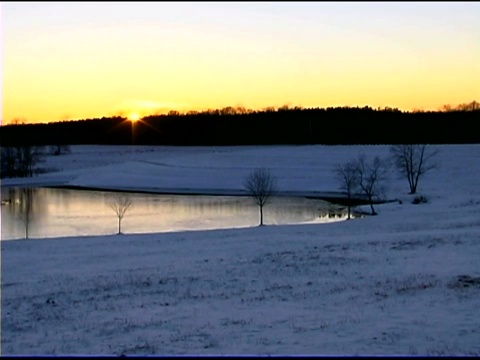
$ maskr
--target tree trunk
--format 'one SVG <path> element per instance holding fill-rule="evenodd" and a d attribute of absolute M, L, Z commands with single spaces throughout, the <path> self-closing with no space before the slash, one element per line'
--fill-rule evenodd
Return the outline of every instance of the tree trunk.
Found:
<path fill-rule="evenodd" d="M 264 225 L 263 224 L 263 207 L 264 206 L 260 205 L 260 226 Z"/>
<path fill-rule="evenodd" d="M 416 184 L 415 184 L 411 187 L 411 191 L 410 194 L 415 194 L 416 192 Z"/>
<path fill-rule="evenodd" d="M 347 220 L 351 218 L 351 200 L 352 202 L 351 197 L 352 199 L 351 194 L 349 191 L 347 194 L 347 200 L 348 204 L 347 205 L 348 213 Z"/>
<path fill-rule="evenodd" d="M 370 205 L 371 209 L 371 213 L 372 215 L 376 215 L 376 213 L 373 206 L 373 199 L 371 195 L 368 198 Z"/>
<path fill-rule="evenodd" d="M 118 226 L 118 234 L 121 234 L 121 220 L 119 217 Z"/>

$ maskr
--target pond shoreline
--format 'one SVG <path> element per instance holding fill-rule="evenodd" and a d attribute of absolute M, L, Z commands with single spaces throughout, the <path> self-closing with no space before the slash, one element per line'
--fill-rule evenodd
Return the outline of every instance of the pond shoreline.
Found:
<path fill-rule="evenodd" d="M 164 195 L 180 195 L 203 196 L 249 196 L 245 190 L 221 189 L 197 189 L 175 188 L 166 189 L 164 188 L 152 188 L 148 189 L 142 188 L 119 188 L 97 187 L 90 187 L 74 185 L 50 185 L 41 187 L 77 190 L 134 193 Z M 348 206 L 349 200 L 343 193 L 339 192 L 291 191 L 279 191 L 274 196 L 287 197 L 302 197 L 307 199 L 322 200 L 335 205 Z M 355 206 L 368 205 L 369 203 L 366 199 L 359 197 L 352 197 L 350 200 L 350 205 Z M 381 201 L 374 201 L 373 204 L 378 204 L 396 201 L 397 200 L 385 200 Z"/>

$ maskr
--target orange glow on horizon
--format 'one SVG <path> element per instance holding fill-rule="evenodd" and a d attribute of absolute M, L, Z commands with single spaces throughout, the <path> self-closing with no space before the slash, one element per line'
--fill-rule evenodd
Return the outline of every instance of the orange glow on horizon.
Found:
<path fill-rule="evenodd" d="M 239 107 L 255 111 L 284 106 L 306 108 L 349 107 L 396 108 L 406 112 L 416 110 L 437 111 L 445 105 L 456 105 L 480 100 L 480 59 L 478 49 L 478 13 L 480 5 L 475 3 L 383 3 L 261 2 L 224 4 L 210 3 L 189 4 L 157 2 L 90 5 L 79 2 L 60 5 L 5 2 L 1 5 L 2 63 L 0 74 L 2 81 L 0 109 L 3 125 L 19 120 L 25 123 L 43 123 L 120 116 L 133 124 L 149 116 L 178 113 L 182 114 Z"/>
<path fill-rule="evenodd" d="M 357 108 L 369 107 L 375 110 L 379 110 L 387 108 L 397 109 L 403 112 L 434 111 L 443 111 L 448 108 L 459 108 L 463 105 L 467 105 L 478 100 L 474 99 L 470 101 L 468 100 L 461 102 L 446 102 L 437 106 L 419 106 L 410 108 L 404 107 L 392 106 L 388 104 L 384 105 L 361 103 L 356 104 L 352 103 L 340 104 L 342 103 L 315 105 L 303 105 L 292 103 L 286 103 L 282 105 L 251 107 L 238 106 L 200 107 L 200 106 L 189 109 L 178 110 L 176 109 L 157 111 L 124 111 L 107 113 L 102 115 L 94 114 L 59 119 L 42 121 L 36 119 L 32 120 L 25 117 L 15 117 L 11 119 L 4 118 L 1 122 L 1 125 L 11 125 L 35 123 L 45 123 L 67 121 L 76 121 L 86 119 L 95 119 L 105 117 L 121 117 L 134 124 L 141 122 L 143 118 L 160 115 L 168 115 L 171 113 L 181 115 L 185 115 L 193 113 L 200 113 L 228 109 L 239 114 L 246 114 L 251 112 L 274 111 L 283 108 L 292 109 L 296 108 L 303 109 L 322 109 L 342 107 Z"/>

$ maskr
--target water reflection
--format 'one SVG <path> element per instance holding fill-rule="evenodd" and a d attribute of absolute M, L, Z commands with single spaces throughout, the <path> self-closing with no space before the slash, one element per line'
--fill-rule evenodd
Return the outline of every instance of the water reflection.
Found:
<path fill-rule="evenodd" d="M 98 235 L 114 234 L 120 231 L 118 214 L 111 207 L 112 201 L 118 198 L 119 192 L 92 191 L 48 188 L 2 188 L 1 229 L 2 240 L 67 236 Z M 141 233 L 257 226 L 259 221 L 259 209 L 251 197 L 226 196 L 162 195 L 153 194 L 123 193 L 133 203 L 121 220 L 121 233 Z M 329 203 L 319 200 L 289 197 L 274 197 L 264 208 L 264 224 L 292 224 L 317 220 L 336 221 L 345 219 L 345 214 L 339 213 Z"/>
<path fill-rule="evenodd" d="M 16 220 L 21 224 L 21 228 L 24 232 L 24 237 L 28 239 L 31 226 L 33 226 L 37 219 L 36 213 L 42 213 L 41 204 L 34 201 L 36 189 L 32 188 L 20 188 L 16 190 L 12 189 L 8 189 L 8 197 L 4 197 L 2 192 L 2 205 L 7 205 L 11 212 L 11 217 Z"/>

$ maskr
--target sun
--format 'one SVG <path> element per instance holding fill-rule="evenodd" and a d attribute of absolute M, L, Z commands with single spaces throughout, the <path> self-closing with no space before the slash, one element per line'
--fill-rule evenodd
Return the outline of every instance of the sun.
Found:
<path fill-rule="evenodd" d="M 140 120 L 140 115 L 137 113 L 132 113 L 128 116 L 128 120 L 130 120 L 132 122 L 138 122 L 136 121 Z"/>

